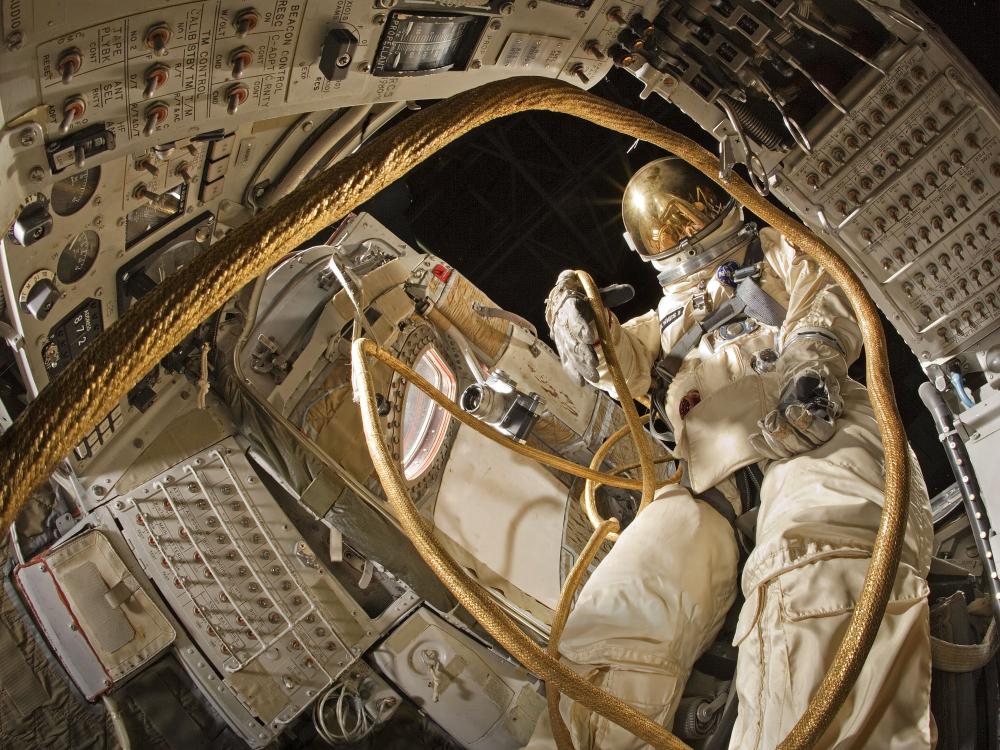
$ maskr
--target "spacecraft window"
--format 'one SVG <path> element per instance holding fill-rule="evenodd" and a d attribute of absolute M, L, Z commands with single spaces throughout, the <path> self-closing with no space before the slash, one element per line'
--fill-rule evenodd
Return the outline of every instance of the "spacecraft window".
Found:
<path fill-rule="evenodd" d="M 403 472 L 406 479 L 412 481 L 419 477 L 430 467 L 442 446 L 447 432 L 448 414 L 416 387 L 411 384 L 406 387 L 402 418 L 402 439 L 401 443 Z M 417 358 L 414 370 L 449 398 L 454 399 L 457 389 L 457 382 L 454 374 L 440 355 L 433 347 L 429 347 Z"/>

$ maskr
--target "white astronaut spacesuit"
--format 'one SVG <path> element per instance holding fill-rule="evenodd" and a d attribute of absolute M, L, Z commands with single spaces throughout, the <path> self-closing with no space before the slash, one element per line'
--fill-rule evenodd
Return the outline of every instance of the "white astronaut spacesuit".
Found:
<path fill-rule="evenodd" d="M 661 272 L 664 295 L 656 310 L 620 325 L 611 313 L 610 328 L 633 397 L 649 393 L 656 368 L 670 384 L 659 403 L 675 434 L 677 455 L 685 460 L 688 487 L 668 486 L 628 527 L 581 591 L 559 646 L 566 663 L 670 729 L 692 666 L 715 638 L 736 595 L 738 552 L 729 520 L 693 496 L 716 487 L 741 512 L 734 472 L 756 462 L 764 468 L 754 546 L 742 573 L 743 604 L 734 641 L 739 648 L 736 678 L 739 708 L 730 748 L 774 748 L 800 718 L 839 646 L 866 573 L 883 501 L 883 450 L 864 387 L 847 378 L 847 365 L 858 357 L 862 338 L 844 294 L 817 265 L 771 229 L 762 230 L 756 248 L 737 208 L 713 184 L 679 160 L 659 160 L 639 170 L 625 194 L 625 218 L 633 246 Z M 899 571 L 879 634 L 861 676 L 819 747 L 929 748 L 933 745 L 929 702 L 931 671 L 926 577 L 931 555 L 932 527 L 928 497 L 918 469 L 912 472 L 910 515 Z M 614 392 L 571 278 L 564 274 L 550 298 L 546 314 L 566 368 Z M 561 710 L 578 750 L 640 748 L 641 740 L 563 697 Z M 553 747 L 547 715 L 543 714 L 528 749 Z M 748 250 L 760 259 L 752 275 L 756 288 L 732 283 L 742 275 Z M 728 323 L 709 330 L 735 309 Z"/>

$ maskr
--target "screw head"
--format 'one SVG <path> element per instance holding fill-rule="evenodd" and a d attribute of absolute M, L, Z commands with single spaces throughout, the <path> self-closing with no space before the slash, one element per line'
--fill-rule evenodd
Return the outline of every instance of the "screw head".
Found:
<path fill-rule="evenodd" d="M 343 54 L 336 59 L 336 63 L 337 67 L 345 67 L 351 63 L 351 57 L 347 54 Z"/>
<path fill-rule="evenodd" d="M 30 128 L 26 128 L 19 134 L 19 142 L 22 147 L 29 147 L 34 145 L 36 141 L 35 131 Z"/>
<path fill-rule="evenodd" d="M 377 25 L 384 25 L 387 17 L 383 14 L 378 14 L 373 17 L 373 23 Z"/>
<path fill-rule="evenodd" d="M 23 44 L 23 34 L 18 31 L 13 32 L 6 38 L 5 43 L 8 50 L 13 51 L 20 49 Z"/>
<path fill-rule="evenodd" d="M 45 175 L 43 168 L 39 166 L 35 166 L 30 169 L 29 174 L 29 179 L 33 182 L 43 182 Z"/>
<path fill-rule="evenodd" d="M 490 22 L 489 28 L 495 31 L 500 29 L 503 23 L 499 19 L 495 19 Z"/>
<path fill-rule="evenodd" d="M 504 15 L 511 15 L 514 10 L 514 2 L 505 2 L 499 7 L 499 12 Z"/>
<path fill-rule="evenodd" d="M 371 69 L 371 65 L 367 62 L 363 62 L 358 66 L 358 70 L 363 73 L 368 73 Z"/>
<path fill-rule="evenodd" d="M 470 64 L 470 69 L 475 70 L 479 70 L 482 66 L 482 62 L 479 60 L 473 60 Z"/>

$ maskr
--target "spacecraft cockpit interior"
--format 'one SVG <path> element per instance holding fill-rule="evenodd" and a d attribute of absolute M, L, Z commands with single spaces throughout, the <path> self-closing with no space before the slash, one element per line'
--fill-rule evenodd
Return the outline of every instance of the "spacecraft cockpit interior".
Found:
<path fill-rule="evenodd" d="M 476 750 L 806 747 L 1000 748 L 998 521 L 1000 525 L 1000 107 L 995 78 L 923 2 L 896 0 L 136 0 L 130 3 L 0 0 L 0 560 L 0 748 L 472 748 Z M 534 110 L 588 121 L 656 151 L 618 196 L 610 240 L 640 270 L 632 277 L 507 270 L 523 303 L 496 303 L 489 282 L 401 226 L 381 198 L 405 184 L 409 171 L 472 136 Z M 639 282 L 656 290 L 639 318 L 618 320 Z M 627 102 L 602 96 L 610 77 L 628 86 Z M 1000 10 L 980 9 L 990 39 L 1000 28 Z M 581 269 L 593 249 L 571 238 Z M 426 201 L 448 227 L 448 202 Z"/>

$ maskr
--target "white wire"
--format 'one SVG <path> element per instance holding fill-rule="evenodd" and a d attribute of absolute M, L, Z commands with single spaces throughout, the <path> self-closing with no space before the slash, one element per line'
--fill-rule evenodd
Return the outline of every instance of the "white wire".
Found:
<path fill-rule="evenodd" d="M 314 726 L 319 736 L 330 745 L 336 745 L 342 743 L 353 744 L 365 739 L 381 721 L 381 717 L 372 717 L 366 707 L 365 702 L 358 690 L 348 687 L 346 681 L 332 684 L 315 703 L 313 714 Z M 337 724 L 334 730 L 326 723 L 327 704 L 335 694 L 334 714 Z M 350 720 L 348 713 L 349 709 L 354 711 L 353 724 L 348 728 Z"/>

